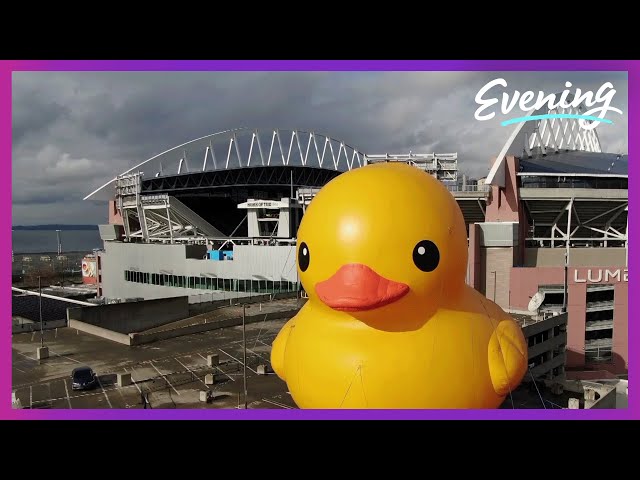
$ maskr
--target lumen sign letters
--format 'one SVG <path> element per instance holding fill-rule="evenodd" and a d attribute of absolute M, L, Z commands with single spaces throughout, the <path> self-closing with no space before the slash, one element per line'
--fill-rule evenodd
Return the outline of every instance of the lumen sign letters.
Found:
<path fill-rule="evenodd" d="M 574 270 L 574 283 L 604 284 L 628 282 L 628 268 L 623 269 L 619 268 L 617 269 L 590 269 Z"/>

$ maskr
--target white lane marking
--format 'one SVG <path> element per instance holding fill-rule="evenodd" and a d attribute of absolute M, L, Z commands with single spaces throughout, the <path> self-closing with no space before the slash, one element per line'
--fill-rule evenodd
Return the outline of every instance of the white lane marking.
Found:
<path fill-rule="evenodd" d="M 216 366 L 215 368 L 222 373 L 227 376 L 230 380 L 234 381 L 236 380 L 229 375 L 229 374 L 222 370 L 223 369 L 219 366 Z M 201 357 L 206 361 L 208 360 L 204 357 L 204 356 L 199 353 L 197 354 Z"/>
<path fill-rule="evenodd" d="M 293 408 L 284 404 L 273 401 L 263 398 L 262 401 L 269 403 L 282 408 L 287 409 L 293 409 Z"/>
<path fill-rule="evenodd" d="M 30 405 L 30 409 L 34 408 L 32 407 L 33 403 L 32 398 L 33 400 L 32 390 L 32 386 L 29 387 L 30 391 L 29 401 Z"/>
<path fill-rule="evenodd" d="M 58 329 L 56 326 L 55 333 L 55 338 L 57 338 Z"/>
<path fill-rule="evenodd" d="M 13 368 L 17 370 L 22 373 L 27 373 L 14 365 Z"/>
<path fill-rule="evenodd" d="M 66 396 L 69 407 L 69 409 L 73 409 L 72 405 L 71 405 L 69 393 L 66 379 L 63 381 L 65 388 Z"/>
<path fill-rule="evenodd" d="M 31 342 L 33 342 L 34 338 L 36 332 L 34 330 L 32 333 Z"/>
<path fill-rule="evenodd" d="M 153 363 L 153 361 L 150 361 L 151 366 L 157 371 L 172 389 L 179 395 L 181 395 L 180 394 L 166 377 L 165 375 L 161 373 L 158 369 Z"/>
<path fill-rule="evenodd" d="M 56 352 L 52 351 L 50 352 L 52 353 L 58 357 L 67 359 L 68 360 L 74 362 L 78 364 L 82 364 L 82 362 L 76 360 L 63 355 L 57 354 Z"/>
<path fill-rule="evenodd" d="M 78 399 L 79 398 L 92 397 L 96 396 L 103 395 L 103 391 L 93 391 L 95 392 L 82 393 L 71 396 L 70 394 L 70 398 Z M 66 397 L 60 397 L 58 398 L 52 398 L 51 400 L 52 402 L 60 400 L 65 400 Z M 112 391 L 115 389 L 105 389 L 105 392 Z M 122 388 L 124 389 L 132 387 L 132 385 Z"/>
<path fill-rule="evenodd" d="M 37 359 L 29 356 L 20 352 L 17 352 L 18 354 L 23 356 L 33 361 L 37 361 Z"/>
<path fill-rule="evenodd" d="M 196 378 L 198 380 L 206 387 L 208 387 L 205 382 L 196 375 L 191 369 L 174 357 L 174 360 L 177 362 Z"/>
<path fill-rule="evenodd" d="M 113 409 L 113 407 L 105 390 L 100 381 L 99 377 L 96 377 L 99 385 L 108 403 L 110 408 Z"/>
<path fill-rule="evenodd" d="M 140 388 L 137 384 L 133 378 L 133 372 L 136 370 L 132 368 L 132 382 L 135 386 L 136 387 L 140 394 L 142 394 L 142 392 Z M 127 368 L 123 368 L 125 372 L 128 372 Z"/>
<path fill-rule="evenodd" d="M 234 360 L 239 363 L 239 364 L 244 366 L 244 363 L 225 351 L 221 349 L 217 349 Z M 247 369 L 248 369 L 254 373 L 257 374 L 257 371 L 253 369 L 247 365 Z"/>

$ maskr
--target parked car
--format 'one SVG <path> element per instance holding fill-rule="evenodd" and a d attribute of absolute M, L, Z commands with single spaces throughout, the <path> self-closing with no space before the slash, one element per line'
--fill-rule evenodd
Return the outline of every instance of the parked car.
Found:
<path fill-rule="evenodd" d="M 94 388 L 98 384 L 97 377 L 95 373 L 91 368 L 87 366 L 78 367 L 73 370 L 71 375 L 72 383 L 72 390 L 86 390 Z"/>

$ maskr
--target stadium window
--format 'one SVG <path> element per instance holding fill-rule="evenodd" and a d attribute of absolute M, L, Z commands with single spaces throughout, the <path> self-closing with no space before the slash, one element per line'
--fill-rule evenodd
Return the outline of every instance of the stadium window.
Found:
<path fill-rule="evenodd" d="M 160 286 L 164 286 L 165 284 L 164 279 L 164 275 L 160 274 L 158 276 L 159 284 Z"/>
<path fill-rule="evenodd" d="M 223 279 L 224 286 L 224 290 L 227 291 L 231 291 L 231 286 L 232 284 L 230 279 Z"/>
<path fill-rule="evenodd" d="M 130 271 L 126 270 L 125 269 L 124 274 L 125 281 L 129 281 L 129 272 Z"/>
<path fill-rule="evenodd" d="M 153 285 L 157 285 L 156 280 L 156 275 L 157 274 L 153 273 L 151 275 L 151 282 Z"/>

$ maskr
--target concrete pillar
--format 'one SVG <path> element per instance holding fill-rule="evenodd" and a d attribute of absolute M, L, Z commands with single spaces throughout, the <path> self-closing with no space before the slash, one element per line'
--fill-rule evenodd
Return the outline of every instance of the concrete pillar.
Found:
<path fill-rule="evenodd" d="M 37 350 L 37 358 L 38 360 L 42 360 L 48 358 L 49 356 L 49 351 L 48 347 L 44 346 L 45 347 L 38 347 Z"/>
<path fill-rule="evenodd" d="M 212 354 L 207 356 L 207 364 L 210 368 L 211 367 L 219 365 L 219 355 L 217 354 Z"/>
<path fill-rule="evenodd" d="M 570 398 L 568 402 L 568 408 L 571 409 L 579 409 L 579 399 L 575 398 Z"/>
<path fill-rule="evenodd" d="M 122 388 L 131 385 L 132 381 L 131 377 L 131 373 L 118 373 L 117 376 L 117 385 Z"/>
<path fill-rule="evenodd" d="M 205 375 L 205 384 L 208 385 L 213 385 L 215 382 L 215 376 L 212 374 L 209 374 Z"/>

